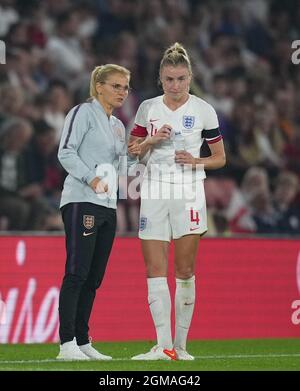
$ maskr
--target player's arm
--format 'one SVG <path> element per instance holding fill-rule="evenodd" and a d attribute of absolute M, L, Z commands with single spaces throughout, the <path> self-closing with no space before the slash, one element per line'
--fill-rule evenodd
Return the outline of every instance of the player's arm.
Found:
<path fill-rule="evenodd" d="M 221 133 L 220 134 L 219 123 L 216 112 L 212 106 L 208 105 L 205 114 L 204 125 L 204 129 L 202 132 L 202 136 L 206 141 L 209 147 L 212 156 L 201 158 L 195 158 L 195 165 L 199 164 L 203 164 L 205 169 L 215 169 L 222 168 L 226 163 L 226 159 L 224 145 Z"/>
<path fill-rule="evenodd" d="M 211 153 L 211 156 L 203 158 L 195 158 L 194 157 L 195 161 L 193 165 L 194 169 L 198 164 L 202 164 L 204 165 L 204 169 L 215 169 L 222 168 L 226 163 L 226 157 L 223 140 L 222 137 L 219 141 L 212 143 L 208 143 L 209 148 Z"/>
<path fill-rule="evenodd" d="M 66 115 L 58 152 L 58 159 L 65 170 L 71 175 L 83 183 L 89 184 L 96 177 L 94 168 L 90 168 L 81 158 L 78 153 L 78 151 L 83 139 L 89 128 L 89 120 L 86 105 L 82 104 L 75 107 Z"/>
<path fill-rule="evenodd" d="M 204 118 L 204 128 L 202 132 L 202 137 L 207 141 L 211 154 L 211 156 L 203 158 L 199 157 L 194 157 L 189 153 L 185 151 L 180 151 L 175 153 L 175 162 L 181 164 L 190 164 L 194 169 L 199 165 L 203 165 L 203 169 L 217 169 L 222 167 L 226 164 L 226 159 L 224 145 L 221 134 L 219 128 L 219 124 L 218 120 L 217 115 L 214 109 L 211 105 L 207 105 Z"/>
<path fill-rule="evenodd" d="M 148 136 L 147 125 L 147 114 L 149 110 L 149 100 L 145 100 L 147 101 L 142 102 L 138 109 L 135 119 L 135 123 L 130 135 L 128 146 L 128 153 L 135 156 L 139 156 L 140 161 L 150 150 L 150 154 L 154 145 L 170 137 L 171 129 L 170 125 L 164 125 L 158 130 L 154 136 L 150 137 Z"/>
<path fill-rule="evenodd" d="M 145 116 L 144 103 L 142 103 L 139 108 L 137 114 L 134 126 L 130 133 L 130 136 L 127 148 L 128 150 L 128 154 L 134 157 L 136 157 L 138 156 L 141 160 L 144 155 L 142 157 L 142 150 L 141 145 L 146 139 L 148 135 L 146 124 Z"/>
<path fill-rule="evenodd" d="M 202 132 L 202 136 L 206 141 L 209 147 L 212 156 L 201 158 L 196 157 L 195 161 L 195 165 L 199 164 L 203 164 L 205 169 L 215 169 L 222 168 L 226 163 L 226 159 L 224 145 L 223 141 L 222 136 L 219 129 L 219 123 L 215 109 L 210 105 L 208 105 L 205 111 L 204 122 L 204 129 Z"/>
<path fill-rule="evenodd" d="M 153 146 L 161 142 L 170 138 L 171 129 L 170 125 L 165 124 L 160 128 L 154 136 L 150 137 L 141 137 L 135 136 L 131 134 L 128 145 L 128 150 L 129 154 L 136 155 L 138 155 L 141 160 L 146 154 L 149 151 L 153 148 Z"/>
<path fill-rule="evenodd" d="M 224 146 L 222 138 L 220 140 L 212 144 L 208 144 L 211 152 L 211 156 L 202 158 L 193 157 L 189 152 L 185 151 L 181 151 L 175 152 L 175 162 L 179 164 L 188 164 L 195 168 L 199 165 L 203 165 L 203 169 L 217 169 L 222 167 L 225 165 L 226 161 Z"/>
<path fill-rule="evenodd" d="M 128 153 L 133 156 L 139 156 L 140 160 L 144 155 L 142 157 L 142 150 L 141 145 L 146 138 L 147 137 L 142 137 L 130 135 L 129 141 L 128 144 Z"/>

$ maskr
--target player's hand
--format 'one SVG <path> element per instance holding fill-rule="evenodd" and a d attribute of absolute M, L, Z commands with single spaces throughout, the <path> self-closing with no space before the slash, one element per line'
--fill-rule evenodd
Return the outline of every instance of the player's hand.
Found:
<path fill-rule="evenodd" d="M 141 148 L 140 143 L 136 141 L 133 141 L 128 143 L 128 152 L 130 155 L 139 156 L 141 153 Z"/>
<path fill-rule="evenodd" d="M 95 177 L 89 185 L 94 191 L 94 192 L 98 194 L 103 193 L 107 193 L 108 191 L 108 185 L 106 182 L 102 181 L 101 181 L 99 177 Z"/>
<path fill-rule="evenodd" d="M 159 129 L 155 135 L 149 138 L 148 142 L 152 145 L 154 145 L 166 140 L 167 140 L 170 138 L 171 132 L 172 127 L 170 125 L 166 124 Z"/>
<path fill-rule="evenodd" d="M 183 165 L 185 164 L 189 164 L 193 166 L 193 168 L 196 164 L 196 160 L 195 159 L 189 152 L 185 151 L 175 151 L 175 163 Z"/>

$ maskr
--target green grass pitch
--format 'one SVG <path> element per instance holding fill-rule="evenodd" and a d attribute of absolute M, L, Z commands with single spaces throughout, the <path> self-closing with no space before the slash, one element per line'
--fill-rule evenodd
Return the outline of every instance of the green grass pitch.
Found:
<path fill-rule="evenodd" d="M 188 351 L 195 356 L 195 361 L 147 361 L 131 361 L 130 357 L 134 355 L 148 351 L 154 344 L 153 342 L 108 342 L 96 343 L 92 344 L 105 354 L 111 355 L 114 359 L 108 362 L 100 361 L 78 362 L 59 362 L 55 360 L 58 350 L 58 344 L 0 344 L 0 371 L 37 371 L 41 370 L 70 371 L 88 370 L 101 371 L 261 371 L 300 371 L 300 339 L 259 339 L 237 340 L 206 340 L 188 341 Z"/>

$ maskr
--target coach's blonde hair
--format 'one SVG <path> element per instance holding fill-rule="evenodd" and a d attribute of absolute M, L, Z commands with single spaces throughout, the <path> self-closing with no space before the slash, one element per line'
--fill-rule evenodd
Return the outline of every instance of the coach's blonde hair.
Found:
<path fill-rule="evenodd" d="M 184 47 L 179 43 L 177 42 L 171 46 L 165 51 L 162 59 L 160 63 L 160 74 L 162 69 L 162 68 L 169 65 L 173 66 L 184 65 L 188 68 L 190 75 L 192 75 L 192 69 L 190 59 Z"/>
<path fill-rule="evenodd" d="M 97 92 L 96 85 L 98 83 L 104 83 L 111 74 L 119 73 L 130 78 L 130 71 L 124 67 L 114 64 L 104 64 L 106 65 L 96 66 L 91 75 L 90 84 L 90 95 L 91 99 L 93 97 L 97 98 L 98 94 Z"/>

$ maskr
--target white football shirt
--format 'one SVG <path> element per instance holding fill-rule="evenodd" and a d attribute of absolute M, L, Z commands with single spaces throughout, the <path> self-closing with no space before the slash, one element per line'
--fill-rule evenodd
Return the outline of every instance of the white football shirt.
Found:
<path fill-rule="evenodd" d="M 184 139 L 185 150 L 195 157 L 200 157 L 200 149 L 204 139 L 209 143 L 213 143 L 219 141 L 222 137 L 219 132 L 219 125 L 217 115 L 213 107 L 202 99 L 190 94 L 188 99 L 184 104 L 174 111 L 168 108 L 163 101 L 163 96 L 159 96 L 142 102 L 136 114 L 134 130 L 133 128 L 131 135 L 139 137 L 153 137 L 160 128 L 165 124 L 170 125 L 172 129 L 170 139 L 159 143 L 153 146 L 147 164 L 145 175 L 148 179 L 172 183 L 190 183 L 200 179 L 204 179 L 206 175 L 202 166 L 197 167 L 197 170 L 192 170 L 191 166 L 187 165 L 181 166 L 174 161 L 175 157 L 174 134 L 179 132 L 183 135 Z"/>

